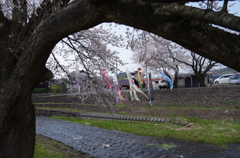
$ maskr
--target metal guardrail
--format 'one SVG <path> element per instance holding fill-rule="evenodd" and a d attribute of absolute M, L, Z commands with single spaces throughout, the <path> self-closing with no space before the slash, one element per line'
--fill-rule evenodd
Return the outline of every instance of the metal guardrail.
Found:
<path fill-rule="evenodd" d="M 72 112 L 68 111 L 54 110 L 36 109 L 36 114 L 39 116 L 62 116 L 73 117 L 81 119 L 95 119 L 99 120 L 116 121 L 131 121 L 146 122 L 150 122 L 163 123 L 167 121 L 163 118 L 150 117 L 132 116 L 115 115 L 103 114 L 98 114 L 82 113 Z"/>
<path fill-rule="evenodd" d="M 78 117 L 78 118 L 83 119 L 96 119 L 100 120 L 115 121 L 134 121 L 149 122 L 153 122 L 164 123 L 165 121 L 165 119 L 161 118 L 151 118 L 147 117 L 131 116 L 127 116 L 117 115 L 119 116 L 114 115 L 110 115 L 96 114 L 80 114 Z"/>

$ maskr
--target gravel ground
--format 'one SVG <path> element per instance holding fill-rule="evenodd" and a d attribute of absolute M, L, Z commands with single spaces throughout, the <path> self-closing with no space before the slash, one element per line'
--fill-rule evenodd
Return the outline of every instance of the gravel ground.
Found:
<path fill-rule="evenodd" d="M 143 136 L 140 136 L 128 133 L 112 130 L 108 131 L 108 130 L 95 127 L 87 125 L 83 125 L 61 120 L 53 119 L 46 117 L 37 117 L 36 124 L 36 133 L 61 142 L 81 152 L 89 154 L 97 158 L 240 158 L 240 144 L 229 144 L 228 149 L 208 144 L 199 143 L 166 138 L 159 138 Z"/>

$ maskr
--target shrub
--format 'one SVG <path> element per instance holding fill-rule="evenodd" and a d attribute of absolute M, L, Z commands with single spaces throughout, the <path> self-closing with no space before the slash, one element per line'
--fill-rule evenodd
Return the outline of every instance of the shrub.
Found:
<path fill-rule="evenodd" d="M 54 93 L 63 93 L 67 92 L 67 89 L 65 84 L 63 83 L 59 83 L 61 84 L 56 84 L 50 87 L 51 92 Z"/>
<path fill-rule="evenodd" d="M 47 92 L 46 88 L 35 88 L 33 91 L 33 93 L 46 93 Z"/>

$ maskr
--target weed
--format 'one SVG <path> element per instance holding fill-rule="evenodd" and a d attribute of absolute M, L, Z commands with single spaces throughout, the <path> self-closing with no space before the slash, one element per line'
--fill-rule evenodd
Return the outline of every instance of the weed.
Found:
<path fill-rule="evenodd" d="M 162 144 L 147 144 L 147 146 L 153 146 L 163 149 L 167 150 L 170 149 L 178 147 L 176 145 Z"/>
<path fill-rule="evenodd" d="M 44 137 L 41 135 L 37 135 L 36 138 L 35 150 L 34 154 L 34 158 L 51 158 L 55 157 L 60 158 L 79 157 L 84 158 L 90 158 L 90 156 L 89 156 L 77 151 L 70 147 L 63 144 L 63 143 L 53 140 L 49 138 Z"/>
<path fill-rule="evenodd" d="M 125 105 L 115 105 L 115 107 L 120 108 L 125 108 L 127 106 Z"/>
<path fill-rule="evenodd" d="M 226 104 L 235 104 L 239 102 L 235 100 L 229 100 L 224 102 Z"/>
<path fill-rule="evenodd" d="M 178 98 L 173 98 L 172 101 L 173 102 L 179 101 L 176 99 Z"/>
<path fill-rule="evenodd" d="M 189 106 L 194 107 L 192 106 L 197 106 L 197 104 L 189 103 L 185 103 L 185 106 Z"/>
<path fill-rule="evenodd" d="M 177 117 L 177 114 L 175 113 L 168 115 L 170 117 Z"/>

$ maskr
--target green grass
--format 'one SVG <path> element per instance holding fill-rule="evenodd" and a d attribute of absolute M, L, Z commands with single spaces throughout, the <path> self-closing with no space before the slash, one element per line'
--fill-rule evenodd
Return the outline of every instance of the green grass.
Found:
<path fill-rule="evenodd" d="M 175 103 L 174 102 L 171 102 L 163 104 L 163 106 L 175 106 Z"/>
<path fill-rule="evenodd" d="M 58 108 L 44 107 L 37 107 L 37 109 L 41 109 L 50 110 L 60 110 L 65 111 L 78 112 L 85 112 L 83 111 L 78 109 L 66 108 Z"/>
<path fill-rule="evenodd" d="M 60 103 L 48 102 L 40 102 L 36 103 L 33 103 L 37 105 L 40 104 L 66 104 L 64 103 Z"/>
<path fill-rule="evenodd" d="M 123 108 L 128 106 L 126 105 L 115 105 L 115 107 L 119 108 Z"/>
<path fill-rule="evenodd" d="M 70 158 L 74 157 L 85 158 L 90 158 L 90 156 L 84 154 L 73 149 L 73 148 L 66 145 L 62 143 L 51 139 L 43 136 L 41 135 L 37 135 L 36 137 L 35 150 L 34 154 L 34 158 Z"/>
<path fill-rule="evenodd" d="M 185 106 L 196 107 L 197 105 L 198 104 L 189 103 L 185 103 Z"/>
<path fill-rule="evenodd" d="M 43 137 L 41 137 L 37 136 L 36 141 L 35 147 L 34 158 L 51 158 L 55 157 L 60 158 L 69 158 L 63 154 L 65 153 L 60 152 L 62 151 L 57 149 L 59 148 L 56 148 L 56 144 L 61 145 L 61 144 L 56 141 L 48 139 L 43 139 Z"/>
<path fill-rule="evenodd" d="M 188 104 L 188 106 L 182 106 L 176 107 L 176 106 L 160 107 L 148 107 L 145 109 L 152 109 L 159 110 L 163 109 L 166 110 L 164 109 L 168 110 L 166 109 L 173 110 L 210 110 L 208 111 L 213 110 L 224 110 L 222 111 L 229 110 L 236 110 L 236 108 L 232 107 L 227 108 L 225 107 L 215 107 L 209 108 L 198 106 L 193 106 L 193 104 Z M 189 106 L 192 105 L 192 107 Z"/>
<path fill-rule="evenodd" d="M 147 146 L 153 146 L 163 149 L 167 150 L 170 149 L 178 147 L 176 145 L 164 144 L 147 144 Z"/>
<path fill-rule="evenodd" d="M 125 112 L 121 112 L 118 114 L 123 115 L 132 115 L 129 113 Z"/>
<path fill-rule="evenodd" d="M 40 143 L 36 143 L 35 149 L 34 158 L 51 158 L 55 157 L 60 158 L 68 158 L 60 153 L 56 153 L 52 152 L 47 149 L 43 147 L 42 146 Z"/>
<path fill-rule="evenodd" d="M 223 145 L 227 143 L 240 143 L 240 123 L 232 121 L 220 121 L 204 120 L 200 119 L 183 117 L 186 121 L 193 123 L 191 127 L 186 127 L 181 125 L 177 125 L 170 123 L 161 123 L 157 124 L 142 122 L 122 122 L 114 121 L 92 120 L 88 120 L 72 118 L 55 116 L 52 118 L 62 119 L 73 122 L 95 126 L 103 128 L 110 130 L 117 130 L 135 134 L 140 135 L 159 137 L 167 137 L 188 140 L 192 141 L 210 143 L 218 145 Z"/>
<path fill-rule="evenodd" d="M 45 105 L 43 104 L 48 105 L 54 104 L 61 105 L 94 105 L 92 104 L 78 103 L 65 103 L 51 102 L 37 102 L 32 104 L 39 105 L 39 104 L 42 105 L 42 104 Z M 96 106 L 96 105 L 95 104 L 95 106 Z"/>
<path fill-rule="evenodd" d="M 226 104 L 235 104 L 239 102 L 235 100 L 229 100 L 224 102 Z"/>

